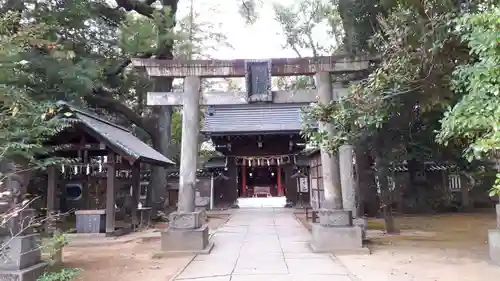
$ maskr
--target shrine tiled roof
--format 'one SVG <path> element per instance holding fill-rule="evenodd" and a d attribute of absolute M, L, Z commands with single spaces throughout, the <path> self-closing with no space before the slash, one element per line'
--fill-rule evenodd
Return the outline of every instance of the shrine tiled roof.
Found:
<path fill-rule="evenodd" d="M 453 164 L 439 163 L 431 161 L 426 161 L 428 162 L 424 162 L 425 171 L 431 172 L 440 171 L 446 171 L 451 170 L 457 168 L 457 166 Z M 398 165 L 394 165 L 394 166 L 389 168 L 390 171 L 399 172 L 405 172 L 409 171 L 407 163 L 402 163 Z"/>
<path fill-rule="evenodd" d="M 244 105 L 222 105 L 209 108 L 204 120 L 203 125 L 202 132 L 212 134 L 229 134 L 248 133 L 271 132 L 299 132 L 301 129 L 301 108 L 309 104 L 246 104 Z"/>
<path fill-rule="evenodd" d="M 84 125 L 85 130 L 88 130 L 88 133 L 95 137 L 105 144 L 110 147 L 110 149 L 121 156 L 125 156 L 130 160 L 143 162 L 155 165 L 166 166 L 174 165 L 175 163 L 132 134 L 132 132 L 126 128 L 113 123 L 97 115 L 74 107 L 64 102 L 59 102 L 58 107 L 65 107 L 64 112 L 64 118 L 72 122 L 78 122 Z"/>

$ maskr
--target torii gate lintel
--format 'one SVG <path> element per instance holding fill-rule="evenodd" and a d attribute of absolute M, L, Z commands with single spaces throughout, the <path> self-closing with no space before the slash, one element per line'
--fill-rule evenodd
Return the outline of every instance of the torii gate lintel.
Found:
<path fill-rule="evenodd" d="M 304 103 L 317 102 L 317 90 L 271 91 L 272 76 L 284 76 L 313 75 L 318 72 L 338 73 L 337 82 L 343 82 L 335 85 L 333 90 L 341 97 L 348 89 L 341 83 L 357 81 L 365 75 L 375 58 L 359 58 L 348 60 L 343 56 L 332 57 L 285 59 L 253 60 L 235 60 L 231 61 L 221 60 L 202 60 L 186 61 L 133 59 L 133 65 L 140 67 L 144 67 L 149 75 L 153 77 L 163 76 L 176 77 L 183 77 L 196 76 L 200 78 L 221 77 L 245 77 L 246 83 L 246 92 L 210 92 L 201 94 L 200 106 L 222 105 L 236 105 L 257 102 L 288 103 Z M 149 92 L 146 103 L 151 106 L 160 105 L 170 105 L 177 106 L 182 105 L 184 93 L 180 92 Z"/>

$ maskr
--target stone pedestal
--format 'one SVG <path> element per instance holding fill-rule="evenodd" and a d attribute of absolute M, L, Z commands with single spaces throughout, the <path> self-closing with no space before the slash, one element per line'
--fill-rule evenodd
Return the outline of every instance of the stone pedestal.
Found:
<path fill-rule="evenodd" d="M 350 211 L 340 210 L 327 210 L 323 209 L 318 211 L 320 223 L 312 225 L 312 239 L 310 246 L 313 252 L 330 252 L 334 254 L 369 254 L 369 249 L 364 247 L 363 246 L 363 231 L 361 227 L 353 225 L 352 214 Z"/>
<path fill-rule="evenodd" d="M 500 265 L 500 229 L 492 229 L 488 231 L 488 236 L 489 254 L 490 258 L 495 264 Z"/>
<path fill-rule="evenodd" d="M 347 226 L 353 226 L 352 211 L 340 210 L 321 209 L 318 211 L 319 219 L 319 224 L 322 226 L 328 227 Z"/>
<path fill-rule="evenodd" d="M 490 258 L 495 264 L 500 265 L 500 204 L 496 204 L 496 209 L 497 227 L 498 228 L 489 230 L 488 235 L 489 254 Z"/>
<path fill-rule="evenodd" d="M 31 229 L 25 225 L 29 220 L 31 215 L 33 214 L 32 210 L 26 210 L 6 223 L 7 228 L 1 229 L 0 243 L 6 245 L 2 250 L 0 257 L 0 280 L 31 281 L 36 281 L 41 274 L 45 271 L 47 264 L 41 261 L 40 239 L 38 234 L 34 234 Z M 11 232 L 11 230 L 17 231 L 17 233 Z"/>
<path fill-rule="evenodd" d="M 159 254 L 163 256 L 189 254 L 208 254 L 213 247 L 213 243 L 209 243 L 208 226 L 205 222 L 206 220 L 206 216 L 204 212 L 195 211 L 197 212 L 183 213 L 178 212 L 170 214 L 170 220 L 169 227 L 161 233 L 161 247 L 163 253 Z"/>

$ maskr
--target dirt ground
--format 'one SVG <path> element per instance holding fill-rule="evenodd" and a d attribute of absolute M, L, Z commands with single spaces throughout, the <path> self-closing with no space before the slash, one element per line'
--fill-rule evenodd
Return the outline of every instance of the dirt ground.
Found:
<path fill-rule="evenodd" d="M 339 258 L 350 271 L 362 280 L 385 281 L 480 281 L 498 280 L 500 276 L 500 267 L 489 264 L 488 255 L 487 234 L 489 229 L 495 228 L 496 222 L 492 211 L 469 214 L 448 214 L 428 216 L 411 216 L 397 217 L 396 222 L 401 233 L 397 235 L 386 235 L 383 231 L 383 220 L 377 219 L 370 219 L 368 223 L 369 228 L 367 235 L 372 255 L 367 256 L 340 256 Z M 298 213 L 299 220 L 304 221 L 304 215 Z"/>
<path fill-rule="evenodd" d="M 159 249 L 160 245 L 159 239 L 151 239 L 144 241 L 140 240 L 131 241 L 124 243 L 115 243 L 103 246 L 99 245 L 83 247 L 73 247 L 69 246 L 64 249 L 64 267 L 82 268 L 84 270 L 76 280 L 81 281 L 136 281 L 140 280 L 155 281 L 167 281 L 190 262 L 193 256 L 177 257 L 173 257 L 158 259 L 151 258 Z M 227 216 L 223 215 L 209 216 L 209 227 L 212 231 L 216 229 L 227 220 Z"/>

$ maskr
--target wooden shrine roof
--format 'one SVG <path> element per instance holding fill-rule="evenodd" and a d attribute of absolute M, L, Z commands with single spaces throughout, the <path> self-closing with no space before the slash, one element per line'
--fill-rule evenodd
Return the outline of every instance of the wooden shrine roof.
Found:
<path fill-rule="evenodd" d="M 98 115 L 74 107 L 64 102 L 58 102 L 58 112 L 62 113 L 62 118 L 71 122 L 82 124 L 85 131 L 90 135 L 106 145 L 114 152 L 124 157 L 132 163 L 138 161 L 154 165 L 165 166 L 175 165 L 175 163 L 132 134 L 132 132 L 126 128 L 113 123 Z"/>
<path fill-rule="evenodd" d="M 425 171 L 429 172 L 444 171 L 452 170 L 457 168 L 457 166 L 453 164 L 444 163 L 440 163 L 432 161 L 427 161 L 423 163 Z M 396 164 L 389 168 L 389 171 L 400 172 L 407 172 L 409 171 L 407 163 L 402 162 L 404 163 Z"/>
<path fill-rule="evenodd" d="M 204 118 L 202 132 L 208 134 L 214 135 L 259 133 L 268 132 L 282 133 L 297 132 L 301 132 L 301 108 L 309 104 L 274 104 L 270 103 L 264 104 L 256 104 L 236 105 L 228 105 L 214 106 L 210 108 Z"/>

